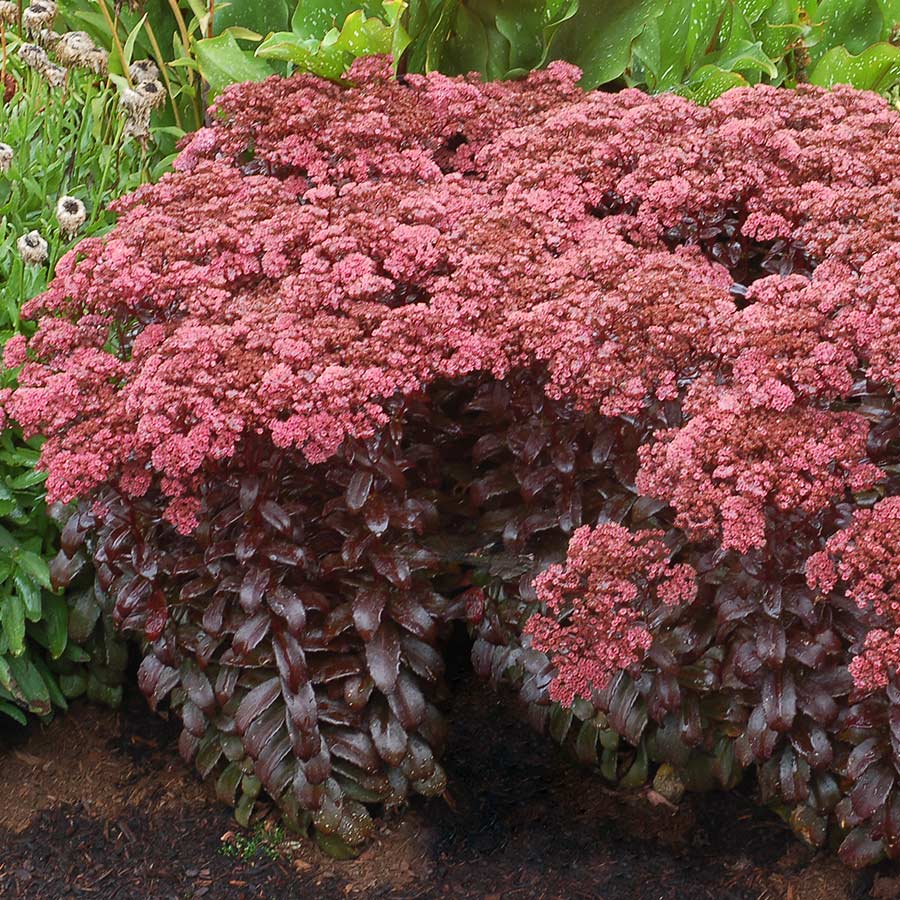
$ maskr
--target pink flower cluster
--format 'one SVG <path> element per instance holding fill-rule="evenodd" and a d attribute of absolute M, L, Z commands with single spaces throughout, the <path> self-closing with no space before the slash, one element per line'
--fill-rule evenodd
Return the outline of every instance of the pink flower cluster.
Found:
<path fill-rule="evenodd" d="M 885 687 L 891 674 L 900 671 L 900 497 L 887 497 L 870 508 L 856 511 L 849 525 L 830 538 L 824 550 L 812 555 L 807 562 L 807 578 L 809 585 L 827 595 L 840 585 L 851 599 L 861 608 L 871 608 L 884 618 L 887 629 L 873 629 L 866 635 L 864 649 L 851 661 L 850 668 L 858 689 L 866 693 Z"/>
<path fill-rule="evenodd" d="M 577 696 L 590 700 L 593 691 L 601 691 L 616 672 L 631 668 L 642 660 L 653 641 L 642 615 L 663 604 L 674 605 L 693 601 L 696 591 L 695 571 L 688 564 L 668 565 L 669 551 L 656 530 L 633 533 L 620 525 L 605 523 L 593 529 L 586 526 L 576 529 L 570 542 L 565 565 L 552 565 L 533 583 L 539 600 L 546 605 L 547 613 L 534 614 L 525 625 L 525 633 L 532 636 L 532 648 L 547 653 L 558 670 L 550 687 L 551 698 L 569 707 Z"/>
<path fill-rule="evenodd" d="M 169 519 L 189 531 L 205 467 L 234 455 L 243 435 L 267 434 L 278 447 L 299 447 L 313 463 L 327 459 L 347 436 L 366 437 L 385 424 L 385 400 L 479 370 L 503 377 L 512 370 L 537 367 L 549 373 L 548 393 L 608 416 L 640 416 L 653 403 L 678 402 L 693 383 L 686 423 L 657 435 L 641 450 L 641 489 L 674 505 L 685 528 L 742 550 L 763 544 L 765 507 L 797 505 L 812 513 L 842 493 L 875 483 L 878 473 L 864 461 L 865 418 L 831 409 L 868 363 L 879 378 L 900 377 L 900 251 L 900 221 L 888 214 L 900 196 L 900 178 L 890 176 L 900 123 L 881 100 L 847 90 L 736 90 L 704 109 L 674 96 L 582 94 L 573 68 L 558 64 L 521 82 L 486 85 L 434 75 L 393 80 L 384 61 L 358 63 L 346 88 L 302 76 L 233 87 L 221 97 L 214 123 L 189 139 L 172 174 L 118 202 L 119 224 L 107 237 L 84 240 L 60 262 L 54 282 L 25 312 L 41 319 L 8 410 L 28 433 L 44 433 L 50 498 L 66 500 L 111 481 L 138 495 L 155 479 L 170 500 Z M 799 254 L 819 268 L 786 277 Z M 734 303 L 734 278 L 744 277 L 745 306 Z M 9 364 L 20 365 L 26 355 L 20 342 L 10 349 Z M 738 210 L 735 226 L 723 225 L 718 209 Z M 764 268 L 747 277 L 747 261 L 765 256 Z"/>
<path fill-rule="evenodd" d="M 83 241 L 61 260 L 50 288 L 25 309 L 40 322 L 34 338 L 7 345 L 6 364 L 21 368 L 18 390 L 2 404 L 28 434 L 43 433 L 50 500 L 68 500 L 110 483 L 132 498 L 157 489 L 171 521 L 185 535 L 195 526 L 201 486 L 252 437 L 301 451 L 310 463 L 326 462 L 348 438 L 369 438 L 386 425 L 389 401 L 478 373 L 496 378 L 531 372 L 549 396 L 639 435 L 616 475 L 637 491 L 672 507 L 686 539 L 748 554 L 765 547 L 781 513 L 817 522 L 840 501 L 884 483 L 890 437 L 870 454 L 875 426 L 900 382 L 900 181 L 895 163 L 900 121 L 883 100 L 848 89 L 735 89 L 704 109 L 678 97 L 580 92 L 575 69 L 559 64 L 519 82 L 488 84 L 434 75 L 393 79 L 383 59 L 359 62 L 343 87 L 303 76 L 232 87 L 221 96 L 213 123 L 188 139 L 172 174 L 118 202 L 119 224 L 108 235 Z M 628 604 L 638 600 L 637 565 L 659 565 L 657 545 L 631 541 L 605 527 L 572 543 L 570 569 L 547 576 L 542 587 L 551 605 L 585 577 L 591 597 L 561 632 L 535 621 L 535 641 L 566 644 L 566 697 L 638 658 L 650 639 Z M 838 542 L 828 545 L 851 597 L 869 601 L 876 561 Z M 616 540 L 635 565 L 610 589 L 575 567 L 582 557 L 603 568 Z M 859 397 L 878 391 L 883 405 L 869 409 Z M 619 651 L 610 650 L 610 628 L 623 636 Z M 647 573 L 653 592 L 671 581 Z M 584 641 L 599 641 L 593 657 Z"/>

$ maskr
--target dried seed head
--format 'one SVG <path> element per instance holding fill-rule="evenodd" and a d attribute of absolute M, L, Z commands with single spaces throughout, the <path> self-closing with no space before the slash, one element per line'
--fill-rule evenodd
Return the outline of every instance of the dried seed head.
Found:
<path fill-rule="evenodd" d="M 0 0 L 0 22 L 7 24 L 15 24 L 18 20 L 18 7 L 17 3 L 10 0 Z"/>
<path fill-rule="evenodd" d="M 101 76 L 105 76 L 108 72 L 108 53 L 101 48 L 96 48 L 93 52 L 87 55 L 82 63 L 82 67 Z"/>
<path fill-rule="evenodd" d="M 132 117 L 140 113 L 145 110 L 149 111 L 150 107 L 148 99 L 140 92 L 137 89 L 127 88 L 122 93 L 120 99 L 120 106 L 125 112 L 127 116 Z"/>
<path fill-rule="evenodd" d="M 60 87 L 65 82 L 67 71 L 64 67 L 52 63 L 48 63 L 46 67 L 40 71 L 41 76 L 46 80 L 50 87 Z"/>
<path fill-rule="evenodd" d="M 29 43 L 23 43 L 18 50 L 18 54 L 25 64 L 36 71 L 42 73 L 49 66 L 53 65 L 50 60 L 45 50 L 35 44 Z"/>
<path fill-rule="evenodd" d="M 34 230 L 21 236 L 17 242 L 17 248 L 25 264 L 31 266 L 38 266 L 43 264 L 48 259 L 48 245 L 46 240 L 42 237 L 38 231 Z"/>
<path fill-rule="evenodd" d="M 130 67 L 129 72 L 132 81 L 136 84 L 158 81 L 160 74 L 159 69 L 154 61 L 149 59 L 144 59 L 133 63 Z"/>
<path fill-rule="evenodd" d="M 135 138 L 144 148 L 150 135 L 150 116 L 151 110 L 149 106 L 143 105 L 128 113 L 126 119 L 125 126 L 123 132 L 126 138 L 130 137 Z"/>
<path fill-rule="evenodd" d="M 62 235 L 67 239 L 71 239 L 78 231 L 86 220 L 86 209 L 84 203 L 79 199 L 69 196 L 64 196 L 59 199 L 56 208 L 56 215 Z"/>
<path fill-rule="evenodd" d="M 155 80 L 136 83 L 134 90 L 143 97 L 148 107 L 152 109 L 157 109 L 164 105 L 166 97 L 166 93 L 161 83 Z"/>
<path fill-rule="evenodd" d="M 23 28 L 28 34 L 32 35 L 43 29 L 50 28 L 57 14 L 57 4 L 51 0 L 36 0 L 22 12 L 22 22 Z"/>
<path fill-rule="evenodd" d="M 0 172 L 8 172 L 11 167 L 14 155 L 13 148 L 9 145 L 4 143 L 0 143 Z"/>
<path fill-rule="evenodd" d="M 59 62 L 64 66 L 86 67 L 87 62 L 93 54 L 102 52 L 86 32 L 80 31 L 73 31 L 61 36 L 55 48 L 55 54 Z"/>
<path fill-rule="evenodd" d="M 35 43 L 48 52 L 53 52 L 61 39 L 61 35 L 49 28 L 42 28 L 36 32 L 33 37 Z"/>

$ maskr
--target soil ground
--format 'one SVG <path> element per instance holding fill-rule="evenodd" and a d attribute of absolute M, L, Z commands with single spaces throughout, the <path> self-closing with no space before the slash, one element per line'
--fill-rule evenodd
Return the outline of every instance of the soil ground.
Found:
<path fill-rule="evenodd" d="M 407 811 L 379 821 L 377 836 L 356 861 L 328 860 L 309 841 L 275 843 L 264 822 L 245 833 L 176 754 L 177 726 L 150 713 L 139 696 L 128 696 L 124 709 L 114 712 L 83 704 L 50 724 L 0 733 L 0 898 L 139 900 L 340 900 L 359 897 L 379 900 L 629 900 L 889 900 L 900 897 L 900 869 L 884 867 L 857 874 L 799 844 L 779 819 L 757 808 L 740 792 L 689 797 L 675 812 L 651 805 L 645 797 L 616 795 L 520 722 L 503 703 L 466 675 L 455 692 L 446 760 L 453 800 L 415 800 Z"/>

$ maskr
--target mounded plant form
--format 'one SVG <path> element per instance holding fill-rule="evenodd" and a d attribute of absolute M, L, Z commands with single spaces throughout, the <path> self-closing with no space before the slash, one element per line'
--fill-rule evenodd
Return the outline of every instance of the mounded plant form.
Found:
<path fill-rule="evenodd" d="M 515 687 L 529 717 L 625 787 L 652 780 L 661 793 L 733 784 L 753 765 L 761 794 L 812 844 L 834 843 L 853 866 L 900 855 L 900 561 L 900 424 L 895 386 L 900 378 L 900 119 L 880 98 L 848 89 L 736 89 L 704 108 L 678 97 L 581 92 L 576 69 L 560 64 L 520 82 L 485 84 L 433 75 L 393 79 L 386 61 L 357 63 L 344 87 L 301 76 L 230 88 L 219 98 L 213 121 L 185 144 L 174 173 L 118 202 L 119 225 L 105 237 L 84 240 L 61 261 L 51 287 L 26 308 L 40 323 L 33 339 L 12 338 L 4 360 L 22 371 L 7 410 L 28 433 L 44 433 L 50 499 L 83 501 L 66 526 L 53 574 L 64 581 L 88 550 L 118 627 L 143 639 L 140 685 L 153 705 L 168 702 L 185 723 L 180 747 L 246 820 L 263 788 L 296 828 L 310 825 L 331 852 L 352 852 L 371 829 L 367 803 L 399 804 L 411 792 L 442 793 L 441 647 L 455 618 L 470 623 L 478 672 Z"/>

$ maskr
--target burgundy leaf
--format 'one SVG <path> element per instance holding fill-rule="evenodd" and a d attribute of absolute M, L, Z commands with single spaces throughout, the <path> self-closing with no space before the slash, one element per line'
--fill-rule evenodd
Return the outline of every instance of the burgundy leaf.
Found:
<path fill-rule="evenodd" d="M 362 670 L 362 662 L 357 654 L 333 654 L 321 655 L 317 654 L 313 657 L 308 657 L 308 663 L 310 674 L 310 678 L 314 683 L 323 684 L 357 674 Z"/>
<path fill-rule="evenodd" d="M 275 530 L 284 535 L 290 535 L 292 530 L 292 525 L 290 517 L 284 509 L 272 500 L 266 500 L 260 504 L 259 509 L 263 519 Z"/>
<path fill-rule="evenodd" d="M 261 749 L 257 757 L 254 772 L 271 795 L 277 797 L 284 787 L 275 781 L 281 764 L 291 751 L 291 741 L 286 731 L 280 729 Z"/>
<path fill-rule="evenodd" d="M 69 556 L 61 549 L 54 557 L 49 566 L 50 581 L 54 590 L 60 590 L 68 586 L 76 575 L 84 568 L 86 561 L 84 555 L 78 551 Z"/>
<path fill-rule="evenodd" d="M 188 699 L 181 707 L 179 712 L 183 723 L 186 730 L 198 737 L 202 737 L 206 731 L 207 721 L 202 711 L 192 702 Z"/>
<path fill-rule="evenodd" d="M 366 706 L 374 688 L 374 683 L 371 678 L 366 675 L 356 675 L 346 678 L 343 684 L 343 690 L 344 698 L 348 706 L 354 710 L 361 710 Z"/>
<path fill-rule="evenodd" d="M 328 614 L 323 625 L 323 631 L 325 639 L 330 643 L 336 637 L 352 627 L 353 621 L 353 605 L 348 601 L 335 606 Z"/>
<path fill-rule="evenodd" d="M 415 677 L 405 669 L 401 669 L 394 688 L 387 696 L 390 707 L 403 726 L 409 731 L 415 729 L 422 721 L 425 715 L 426 706 L 424 697 Z"/>
<path fill-rule="evenodd" d="M 408 563 L 405 559 L 381 545 L 379 545 L 369 550 L 368 558 L 376 572 L 396 587 L 407 589 L 410 584 L 410 571 Z"/>
<path fill-rule="evenodd" d="M 260 492 L 260 483 L 258 477 L 254 475 L 246 475 L 241 479 L 239 493 L 239 501 L 241 510 L 246 514 L 254 507 Z"/>
<path fill-rule="evenodd" d="M 244 746 L 248 753 L 253 759 L 257 759 L 264 748 L 275 736 L 284 723 L 283 712 L 279 704 L 275 704 L 255 718 L 246 729 L 242 736 Z"/>
<path fill-rule="evenodd" d="M 217 592 L 209 606 L 205 609 L 201 620 L 204 630 L 211 635 L 218 636 L 222 633 L 225 613 L 228 603 L 228 595 L 226 594 Z"/>
<path fill-rule="evenodd" d="M 408 738 L 406 731 L 386 704 L 382 703 L 372 704 L 368 718 L 369 729 L 375 748 L 383 760 L 390 766 L 398 766 L 406 755 Z"/>
<path fill-rule="evenodd" d="M 347 507 L 352 511 L 357 512 L 362 509 L 368 498 L 374 479 L 373 472 L 365 470 L 360 470 L 353 473 L 346 491 L 346 499 Z"/>
<path fill-rule="evenodd" d="M 185 663 L 181 668 L 181 682 L 193 702 L 209 716 L 213 715 L 216 710 L 216 698 L 209 680 L 203 672 L 193 663 Z"/>
<path fill-rule="evenodd" d="M 387 599 L 388 593 L 386 588 L 380 585 L 369 587 L 364 586 L 356 593 L 352 606 L 352 619 L 358 633 L 366 641 L 370 640 L 377 631 Z"/>
<path fill-rule="evenodd" d="M 388 603 L 391 615 L 398 624 L 419 638 L 430 640 L 434 638 L 436 627 L 435 622 L 412 593 L 397 591 L 391 593 Z"/>
<path fill-rule="evenodd" d="M 138 671 L 138 684 L 141 691 L 147 698 L 152 710 L 156 710 L 158 705 L 181 680 L 179 671 L 162 663 L 151 653 L 144 657 Z"/>
<path fill-rule="evenodd" d="M 158 589 L 149 596 L 146 606 L 146 615 L 144 625 L 144 633 L 146 638 L 151 641 L 157 639 L 163 631 L 168 620 L 168 610 L 164 593 Z"/>
<path fill-rule="evenodd" d="M 281 683 L 279 677 L 273 677 L 255 687 L 243 697 L 234 716 L 235 727 L 238 734 L 242 734 L 246 731 L 250 724 L 254 720 L 263 712 L 268 709 L 281 693 Z"/>
<path fill-rule="evenodd" d="M 396 626 L 390 621 L 383 621 L 370 641 L 366 643 L 365 648 L 366 660 L 369 672 L 377 688 L 384 694 L 388 694 L 394 689 L 398 676 L 400 660 L 400 641 Z"/>
<path fill-rule="evenodd" d="M 277 668 L 287 688 L 286 693 L 295 693 L 307 679 L 308 673 L 304 651 L 296 639 L 288 632 L 280 632 L 275 635 L 272 642 Z"/>
<path fill-rule="evenodd" d="M 284 620 L 289 631 L 295 636 L 299 636 L 303 631 L 306 625 L 306 610 L 303 602 L 298 594 L 281 585 L 279 585 L 270 591 L 267 597 L 267 604 L 272 611 Z"/>
<path fill-rule="evenodd" d="M 363 517 L 369 531 L 376 535 L 380 535 L 384 533 L 388 526 L 390 518 L 388 507 L 384 500 L 378 496 L 372 496 L 366 504 L 363 510 Z"/>
<path fill-rule="evenodd" d="M 443 673 L 444 669 L 443 657 L 433 646 L 407 634 L 402 634 L 400 639 L 401 643 L 401 654 L 404 661 L 416 674 L 430 682 L 436 681 Z"/>
<path fill-rule="evenodd" d="M 240 587 L 239 600 L 242 609 L 249 615 L 253 615 L 259 610 L 264 595 L 270 582 L 271 574 L 269 570 L 253 567 L 248 569 Z"/>
<path fill-rule="evenodd" d="M 235 633 L 232 642 L 232 648 L 237 656 L 244 656 L 255 648 L 265 637 L 269 630 L 271 622 L 270 614 L 267 609 L 263 609 L 245 622 Z"/>
<path fill-rule="evenodd" d="M 366 772 L 373 773 L 377 772 L 380 767 L 379 756 L 371 739 L 368 734 L 351 728 L 331 727 L 323 731 L 323 736 L 333 757 L 338 757 L 347 761 Z"/>

